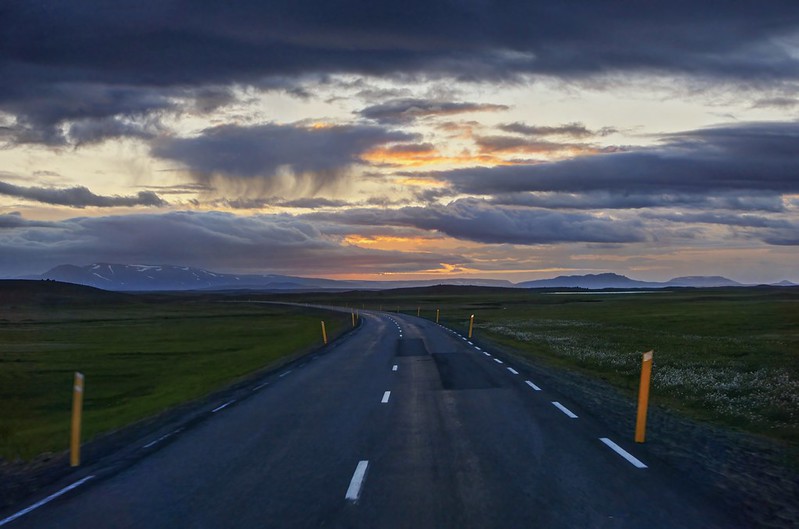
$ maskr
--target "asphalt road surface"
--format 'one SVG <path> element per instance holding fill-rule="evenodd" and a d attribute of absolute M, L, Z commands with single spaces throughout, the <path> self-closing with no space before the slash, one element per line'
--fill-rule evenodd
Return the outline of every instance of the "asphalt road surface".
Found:
<path fill-rule="evenodd" d="M 118 473 L 84 475 L 68 490 L 52 490 L 36 508 L 0 520 L 0 525 L 11 528 L 386 528 L 732 528 L 744 526 L 723 508 L 717 498 L 708 497 L 663 463 L 648 458 L 645 445 L 637 445 L 629 439 L 609 438 L 599 419 L 556 388 L 542 387 L 518 366 L 427 320 L 391 314 L 364 314 L 364 325 L 325 353 L 312 355 L 251 385 L 248 397 L 213 404 L 208 420 L 179 432 L 157 433 L 140 444 L 147 455 Z"/>

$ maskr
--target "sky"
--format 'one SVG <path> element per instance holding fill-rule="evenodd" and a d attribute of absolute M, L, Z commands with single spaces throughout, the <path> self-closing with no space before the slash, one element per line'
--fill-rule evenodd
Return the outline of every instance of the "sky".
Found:
<path fill-rule="evenodd" d="M 799 5 L 795 0 L 741 1 L 596 1 L 480 0 L 387 2 L 242 0 L 236 2 L 171 0 L 6 0 L 0 4 L 0 278 L 38 274 L 60 264 L 120 263 L 184 265 L 231 273 L 271 273 L 328 278 L 394 280 L 469 277 L 518 281 L 611 271 L 646 281 L 690 275 L 721 275 L 746 283 L 799 281 Z"/>

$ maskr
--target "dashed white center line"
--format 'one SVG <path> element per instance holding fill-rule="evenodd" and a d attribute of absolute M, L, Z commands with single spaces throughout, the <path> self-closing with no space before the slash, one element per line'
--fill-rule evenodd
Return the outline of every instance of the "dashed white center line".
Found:
<path fill-rule="evenodd" d="M 289 370 L 278 376 L 281 378 L 286 376 L 292 372 L 292 370 Z"/>
<path fill-rule="evenodd" d="M 484 351 L 483 354 L 489 357 L 491 357 L 491 354 L 487 352 Z"/>
<path fill-rule="evenodd" d="M 467 340 L 467 344 L 472 345 L 474 345 L 472 342 Z"/>
<path fill-rule="evenodd" d="M 569 417 L 572 418 L 577 418 L 577 415 L 572 412 L 567 408 L 558 402 L 553 401 L 552 404 Z"/>
<path fill-rule="evenodd" d="M 355 502 L 358 500 L 365 476 L 368 465 L 368 460 L 363 460 L 358 463 L 344 498 L 349 501 Z"/>
<path fill-rule="evenodd" d="M 82 485 L 96 476 L 90 475 L 76 482 L 37 502 L 29 507 L 18 512 L 4 519 L 0 520 L 0 526 L 5 525 L 29 513 L 68 492 Z"/>
<path fill-rule="evenodd" d="M 511 367 L 507 367 L 508 371 L 515 375 L 517 375 L 520 373 Z"/>
<path fill-rule="evenodd" d="M 494 357 L 494 361 L 500 364 L 501 364 L 505 363 L 499 359 L 495 358 Z"/>
<path fill-rule="evenodd" d="M 524 382 L 534 390 L 537 391 L 541 391 L 541 388 L 536 385 L 532 382 L 528 380 L 527 380 Z"/>
<path fill-rule="evenodd" d="M 600 438 L 601 443 L 602 442 L 624 458 L 633 465 L 638 468 L 649 468 L 645 464 L 630 454 L 614 442 L 608 438 Z"/>
<path fill-rule="evenodd" d="M 393 365 L 392 370 L 393 371 L 397 371 L 398 369 L 398 365 L 394 364 L 396 365 Z"/>
<path fill-rule="evenodd" d="M 256 391 L 268 385 L 269 383 L 270 382 L 267 382 L 260 384 L 252 389 L 252 391 Z"/>
<path fill-rule="evenodd" d="M 182 430 L 182 428 L 179 428 L 176 430 L 163 435 L 154 441 L 151 441 L 142 447 L 143 448 L 149 448 L 156 445 L 165 439 L 174 435 Z"/>
<path fill-rule="evenodd" d="M 227 402 L 212 410 L 212 413 L 215 413 L 227 407 L 237 401 L 234 399 Z"/>
<path fill-rule="evenodd" d="M 381 403 L 387 403 L 389 400 L 391 392 L 389 391 L 385 391 L 381 401 Z"/>
<path fill-rule="evenodd" d="M 475 346 L 475 349 L 479 351 L 483 350 L 478 346 Z"/>

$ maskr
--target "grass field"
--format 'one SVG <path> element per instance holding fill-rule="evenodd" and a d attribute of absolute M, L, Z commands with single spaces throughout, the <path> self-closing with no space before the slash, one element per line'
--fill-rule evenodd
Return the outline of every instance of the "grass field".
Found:
<path fill-rule="evenodd" d="M 82 371 L 86 376 L 84 440 L 160 412 L 179 403 L 197 398 L 292 354 L 321 344 L 320 319 L 325 319 L 330 337 L 349 327 L 349 315 L 295 308 L 235 302 L 215 296 L 140 296 L 116 295 L 44 297 L 4 296 L 0 292 L 0 459 L 29 459 L 45 452 L 57 452 L 67 449 L 73 371 Z"/>
<path fill-rule="evenodd" d="M 600 294 L 440 287 L 431 291 L 415 290 L 374 293 L 353 293 L 338 302 L 368 308 L 416 314 L 418 308 L 424 318 L 435 319 L 435 308 L 441 308 L 441 323 L 466 331 L 470 314 L 475 314 L 475 335 L 513 348 L 525 356 L 547 364 L 581 372 L 605 380 L 633 399 L 637 391 L 642 352 L 655 349 L 652 398 L 654 404 L 679 411 L 692 417 L 794 443 L 799 442 L 799 288 L 689 289 L 631 294 Z"/>

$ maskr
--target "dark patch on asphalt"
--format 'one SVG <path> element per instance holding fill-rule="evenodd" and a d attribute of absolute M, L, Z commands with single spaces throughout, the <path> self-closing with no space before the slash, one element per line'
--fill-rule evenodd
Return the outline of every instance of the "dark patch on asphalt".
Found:
<path fill-rule="evenodd" d="M 500 387 L 499 383 L 491 378 L 481 367 L 474 356 L 458 353 L 436 353 L 432 355 L 439 373 L 443 389 L 448 390 L 487 389 Z"/>
<path fill-rule="evenodd" d="M 398 341 L 396 356 L 400 357 L 419 356 L 425 356 L 429 354 L 422 339 L 403 339 Z"/>

